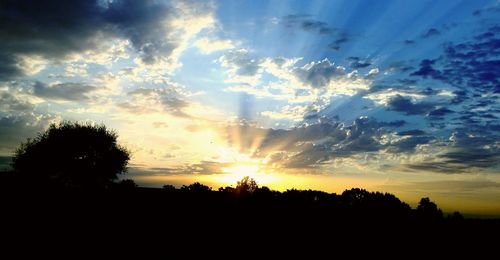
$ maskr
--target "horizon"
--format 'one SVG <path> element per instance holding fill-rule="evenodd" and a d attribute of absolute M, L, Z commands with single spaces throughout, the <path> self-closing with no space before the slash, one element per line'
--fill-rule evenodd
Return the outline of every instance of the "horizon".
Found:
<path fill-rule="evenodd" d="M 179 186 L 200 182 L 215 188 L 233 185 L 244 176 L 252 177 L 262 186 L 281 191 L 292 188 L 317 190 L 336 193 L 352 188 L 391 193 L 413 206 L 423 197 L 429 197 L 447 212 L 459 211 L 467 215 L 500 216 L 500 15 L 500 0 L 460 1 L 278 1 L 177 1 L 79 0 L 7 2 L 0 4 L 0 129 L 0 169 L 6 168 L 16 148 L 28 138 L 32 138 L 52 124 L 66 120 L 105 125 L 118 133 L 118 142 L 132 152 L 129 171 L 120 178 L 129 178 L 146 187 L 160 187 L 166 184 Z"/>

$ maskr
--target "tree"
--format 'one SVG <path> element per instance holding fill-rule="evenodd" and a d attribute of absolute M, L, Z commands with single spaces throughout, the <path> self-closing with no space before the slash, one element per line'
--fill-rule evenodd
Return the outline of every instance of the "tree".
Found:
<path fill-rule="evenodd" d="M 237 185 L 235 189 L 237 193 L 244 194 L 248 193 L 251 194 L 258 189 L 258 186 L 256 181 L 248 176 L 246 176 L 242 178 L 242 180 L 237 182 Z"/>
<path fill-rule="evenodd" d="M 18 148 L 13 159 L 13 167 L 16 173 L 27 180 L 39 184 L 47 184 L 75 188 L 99 188 L 106 187 L 117 178 L 117 175 L 126 171 L 126 166 L 130 158 L 129 152 L 117 143 L 117 134 L 113 131 L 108 130 L 104 125 L 96 125 L 64 122 L 58 125 L 53 124 L 45 131 L 33 139 L 29 139 Z"/>
<path fill-rule="evenodd" d="M 195 182 L 195 183 L 188 185 L 189 186 L 183 185 L 180 190 L 185 192 L 196 193 L 205 193 L 212 192 L 212 188 L 208 186 L 202 184 L 198 182 Z"/>
<path fill-rule="evenodd" d="M 417 211 L 420 216 L 421 217 L 427 220 L 435 220 L 442 219 L 443 215 L 441 209 L 438 208 L 437 205 L 428 198 L 422 198 L 419 203 L 417 207 Z"/>
<path fill-rule="evenodd" d="M 135 182 L 134 180 L 130 179 L 126 179 L 122 180 L 116 185 L 118 189 L 125 190 L 129 191 L 134 190 L 138 188 L 138 186 Z"/>

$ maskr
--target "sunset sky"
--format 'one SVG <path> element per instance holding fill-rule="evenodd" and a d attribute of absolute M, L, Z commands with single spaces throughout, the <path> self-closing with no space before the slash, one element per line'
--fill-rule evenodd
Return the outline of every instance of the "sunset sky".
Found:
<path fill-rule="evenodd" d="M 5 169 L 18 145 L 54 123 L 66 120 L 103 124 L 119 133 L 119 142 L 133 152 L 126 178 L 133 178 L 139 185 L 160 187 L 164 184 L 182 185 L 198 181 L 214 187 L 233 185 L 244 176 L 251 176 L 261 185 L 280 190 L 291 188 L 315 189 L 338 193 L 353 187 L 393 193 L 413 205 L 422 197 L 429 197 L 445 211 L 458 210 L 467 214 L 500 215 L 500 1 L 432 1 L 283 1 L 152 1 L 106 0 L 34 1 L 1 1 L 0 9 L 0 168 Z"/>

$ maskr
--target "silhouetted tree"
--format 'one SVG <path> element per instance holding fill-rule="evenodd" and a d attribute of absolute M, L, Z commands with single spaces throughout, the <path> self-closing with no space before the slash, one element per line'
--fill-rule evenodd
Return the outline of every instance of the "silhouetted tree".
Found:
<path fill-rule="evenodd" d="M 463 221 L 464 219 L 463 215 L 460 212 L 456 211 L 454 212 L 452 213 L 454 214 L 448 215 L 448 219 L 449 219 L 455 222 Z"/>
<path fill-rule="evenodd" d="M 139 186 L 131 179 L 126 179 L 122 180 L 118 183 L 118 187 L 121 189 L 128 190 L 133 190 L 137 188 Z"/>
<path fill-rule="evenodd" d="M 162 188 L 163 190 L 168 191 L 174 191 L 176 190 L 175 186 L 171 185 L 163 185 Z"/>
<path fill-rule="evenodd" d="M 417 207 L 417 212 L 419 216 L 427 220 L 434 220 L 441 219 L 443 216 L 441 209 L 438 208 L 436 204 L 426 197 L 421 199 Z"/>
<path fill-rule="evenodd" d="M 188 185 L 189 186 L 184 185 L 181 187 L 181 191 L 189 192 L 194 193 L 202 193 L 211 192 L 212 190 L 212 188 L 208 186 L 202 184 L 198 182 L 195 182 L 195 183 Z"/>
<path fill-rule="evenodd" d="M 257 182 L 253 179 L 248 176 L 246 176 L 241 179 L 243 180 L 238 181 L 235 190 L 237 193 L 244 194 L 251 194 L 255 192 L 258 188 Z"/>
<path fill-rule="evenodd" d="M 117 175 L 126 171 L 126 166 L 130 158 L 129 153 L 126 149 L 117 144 L 117 134 L 109 130 L 103 125 L 96 125 L 64 122 L 58 125 L 53 124 L 45 131 L 33 139 L 29 139 L 18 148 L 13 159 L 13 167 L 16 173 L 27 180 L 40 184 L 53 184 L 66 187 L 93 188 L 99 188 L 106 187 L 117 178 Z"/>

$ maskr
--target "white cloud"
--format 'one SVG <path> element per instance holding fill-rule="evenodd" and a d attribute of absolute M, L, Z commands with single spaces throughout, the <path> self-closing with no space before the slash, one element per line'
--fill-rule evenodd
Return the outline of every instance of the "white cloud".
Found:
<path fill-rule="evenodd" d="M 224 40 L 210 39 L 206 37 L 197 40 L 194 44 L 194 46 L 198 48 L 203 54 L 209 54 L 218 51 L 224 50 L 231 49 L 235 48 L 235 46 L 231 40 Z"/>
<path fill-rule="evenodd" d="M 217 61 L 222 67 L 227 69 L 228 76 L 225 82 L 234 83 L 242 83 L 254 86 L 259 85 L 262 72 L 262 68 L 260 66 L 260 60 L 253 58 L 250 54 L 248 50 L 244 49 L 239 49 L 237 50 L 232 50 L 220 57 Z"/>
<path fill-rule="evenodd" d="M 374 68 L 372 69 L 368 72 L 369 73 L 365 75 L 368 77 L 373 77 L 379 74 L 379 70 L 378 68 Z"/>
<path fill-rule="evenodd" d="M 65 72 L 65 76 L 70 77 L 80 76 L 81 77 L 85 77 L 88 75 L 87 72 L 87 64 L 77 64 L 71 63 L 66 66 L 64 70 Z"/>
<path fill-rule="evenodd" d="M 41 56 L 37 55 L 17 55 L 17 67 L 21 69 L 26 75 L 34 75 L 46 68 L 46 66 L 49 62 L 49 61 Z"/>
<path fill-rule="evenodd" d="M 286 119 L 294 121 L 299 121 L 303 120 L 303 116 L 310 108 L 311 107 L 307 105 L 303 106 L 296 106 L 284 105 L 286 106 L 282 107 L 281 111 L 267 111 L 261 112 L 261 115 L 268 117 L 272 119 L 279 120 Z"/>

